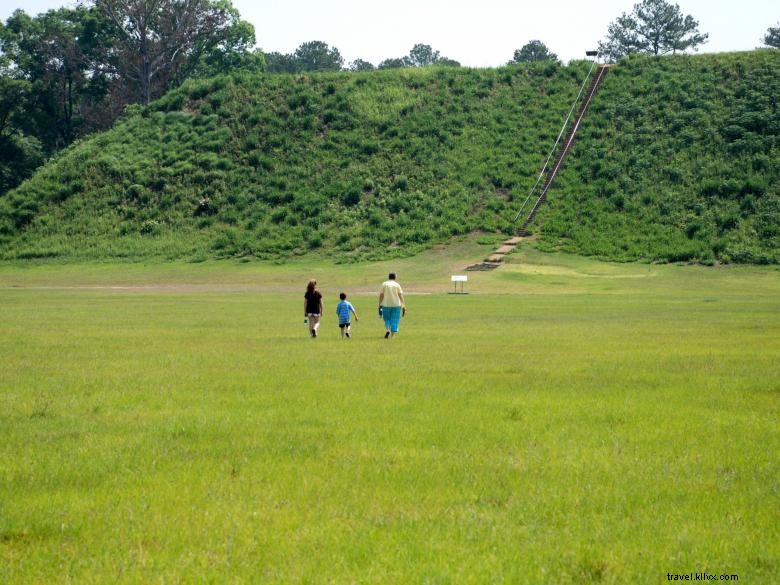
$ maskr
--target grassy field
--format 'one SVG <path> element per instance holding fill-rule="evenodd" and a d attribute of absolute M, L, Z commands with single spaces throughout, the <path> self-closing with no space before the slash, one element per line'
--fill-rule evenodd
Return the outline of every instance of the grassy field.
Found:
<path fill-rule="evenodd" d="M 286 266 L 252 263 L 57 265 L 2 265 L 0 274 L 0 583 L 663 583 L 670 572 L 738 575 L 742 584 L 780 581 L 780 483 L 777 424 L 780 383 L 780 270 L 769 268 L 612 264 L 522 249 L 496 273 L 471 274 L 466 296 L 448 295 L 450 275 L 485 251 L 474 243 L 465 242 L 392 264 L 409 294 L 409 310 L 397 339 L 384 341 L 374 293 L 391 264 L 336 265 L 307 258 Z M 321 280 L 327 312 L 319 339 L 308 339 L 301 315 L 303 287 L 309 275 Z M 361 317 L 352 341 L 339 341 L 334 310 L 340 289 L 349 292 Z"/>

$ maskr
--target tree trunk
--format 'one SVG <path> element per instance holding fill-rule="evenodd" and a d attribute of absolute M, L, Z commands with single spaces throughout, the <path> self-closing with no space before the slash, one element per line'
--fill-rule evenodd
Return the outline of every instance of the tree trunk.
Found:
<path fill-rule="evenodd" d="M 151 100 L 151 65 L 146 57 L 144 55 L 142 66 L 141 76 L 142 90 L 142 98 L 145 105 L 149 104 Z"/>
<path fill-rule="evenodd" d="M 72 140 L 72 129 L 73 107 L 73 97 L 72 93 L 73 80 L 69 75 L 66 81 L 67 85 L 65 103 L 65 140 L 66 144 L 70 144 Z"/>
<path fill-rule="evenodd" d="M 139 74 L 141 86 L 141 98 L 146 106 L 151 102 L 151 67 L 150 58 L 148 54 L 149 51 L 146 27 L 142 24 L 138 29 L 140 40 L 140 69 Z"/>

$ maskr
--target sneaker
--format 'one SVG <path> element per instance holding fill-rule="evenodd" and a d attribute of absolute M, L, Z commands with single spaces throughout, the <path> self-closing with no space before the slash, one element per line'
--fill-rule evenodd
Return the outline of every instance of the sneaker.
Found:
<path fill-rule="evenodd" d="M 389 330 L 388 332 L 387 330 L 384 336 L 385 339 L 389 338 L 390 334 Z"/>
<path fill-rule="evenodd" d="M 346 336 L 347 338 L 351 338 L 351 334 L 348 332 L 347 331 Z"/>

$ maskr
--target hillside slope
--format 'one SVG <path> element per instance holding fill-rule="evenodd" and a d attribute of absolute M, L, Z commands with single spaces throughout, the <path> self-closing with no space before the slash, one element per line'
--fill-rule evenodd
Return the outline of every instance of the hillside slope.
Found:
<path fill-rule="evenodd" d="M 541 237 L 542 249 L 558 249 L 619 260 L 647 259 L 665 261 L 689 260 L 776 263 L 780 258 L 780 78 L 780 50 L 762 50 L 748 53 L 632 59 L 612 69 L 605 81 L 556 186 L 534 224 Z"/>
<path fill-rule="evenodd" d="M 411 254 L 434 243 L 475 230 L 510 234 L 515 230 L 514 215 L 530 189 L 590 64 L 578 61 L 566 67 L 547 64 L 483 70 L 439 68 L 293 76 L 241 75 L 189 82 L 147 108 L 135 108 L 114 129 L 72 147 L 0 202 L 0 256 L 4 258 L 201 258 L 229 256 L 280 258 L 316 251 L 345 260 Z M 778 262 L 780 207 L 778 159 L 780 50 L 733 54 L 632 59 L 613 68 L 597 96 L 561 175 L 531 228 L 540 234 L 538 246 L 618 260 Z"/>
<path fill-rule="evenodd" d="M 237 255 L 281 257 L 319 249 L 346 259 L 411 253 L 438 241 L 474 230 L 511 231 L 515 195 L 528 189 L 590 64 L 583 62 L 564 68 L 550 64 L 492 70 L 434 68 L 339 74 L 237 76 L 189 82 L 146 109 L 135 109 L 116 128 L 73 147 L 0 202 L 0 229 L 4 258 L 47 257 L 85 258 L 162 256 L 174 258 Z"/>

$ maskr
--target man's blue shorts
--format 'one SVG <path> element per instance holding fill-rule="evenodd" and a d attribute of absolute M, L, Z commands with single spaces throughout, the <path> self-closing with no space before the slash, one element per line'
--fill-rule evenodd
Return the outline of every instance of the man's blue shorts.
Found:
<path fill-rule="evenodd" d="M 385 306 L 382 313 L 385 327 L 394 333 L 398 332 L 401 316 L 401 307 L 387 307 Z"/>

